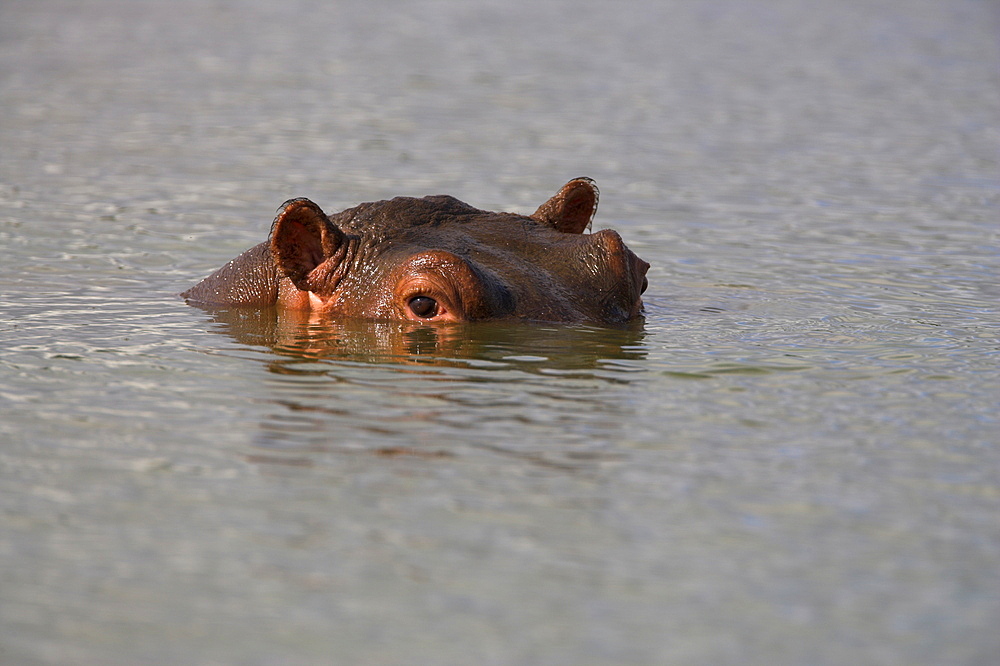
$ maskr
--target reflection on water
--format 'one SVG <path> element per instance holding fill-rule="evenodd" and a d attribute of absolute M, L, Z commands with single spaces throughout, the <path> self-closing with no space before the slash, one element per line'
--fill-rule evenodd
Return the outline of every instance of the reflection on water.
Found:
<path fill-rule="evenodd" d="M 215 333 L 226 335 L 240 345 L 267 348 L 271 353 L 261 358 L 268 373 L 266 406 L 262 410 L 254 445 L 261 450 L 285 452 L 286 457 L 253 453 L 248 460 L 289 464 L 310 464 L 302 453 L 363 451 L 384 456 L 453 457 L 473 449 L 552 469 L 574 472 L 619 456 L 606 450 L 606 439 L 623 426 L 630 411 L 620 395 L 607 392 L 608 385 L 628 384 L 632 374 L 642 374 L 646 350 L 642 321 L 623 327 L 593 327 L 514 322 L 485 322 L 437 325 L 357 319 L 329 320 L 310 313 L 264 308 L 207 309 Z M 525 442 L 514 434 L 527 428 L 537 435 Z M 386 444 L 404 441 L 410 445 Z"/>
<path fill-rule="evenodd" d="M 361 363 L 398 363 L 415 365 L 518 369 L 527 372 L 577 372 L 601 367 L 608 360 L 639 361 L 645 357 L 643 342 L 645 336 L 641 321 L 621 327 L 595 327 L 526 323 L 484 322 L 438 325 L 356 319 L 329 320 L 311 313 L 269 308 L 204 308 L 218 326 L 214 331 L 228 335 L 241 344 L 269 347 L 283 358 L 270 363 L 271 371 L 279 373 L 302 372 L 294 367 L 301 361 L 349 361 Z"/>

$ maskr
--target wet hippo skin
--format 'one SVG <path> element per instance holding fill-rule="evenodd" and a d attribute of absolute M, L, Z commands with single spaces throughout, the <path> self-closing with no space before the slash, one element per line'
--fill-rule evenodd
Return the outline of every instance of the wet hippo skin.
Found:
<path fill-rule="evenodd" d="M 360 205 L 329 216 L 309 199 L 292 199 L 281 207 L 274 221 L 269 240 L 253 247 L 180 295 L 191 303 L 212 306 L 268 306 L 309 311 L 335 318 L 346 317 L 434 322 L 510 319 L 607 324 L 626 322 L 641 315 L 648 264 L 636 256 L 613 229 L 584 234 L 596 211 L 600 193 L 589 178 L 576 178 L 529 216 L 479 210 L 450 196 L 402 197 Z"/>

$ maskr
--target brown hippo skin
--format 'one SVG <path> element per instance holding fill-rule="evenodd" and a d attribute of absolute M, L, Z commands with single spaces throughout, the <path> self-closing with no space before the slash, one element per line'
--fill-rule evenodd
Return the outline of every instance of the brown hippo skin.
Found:
<path fill-rule="evenodd" d="M 584 234 L 596 211 L 599 194 L 596 185 L 588 178 L 573 179 L 530 216 L 478 210 L 450 196 L 404 198 L 368 203 L 328 216 L 308 198 L 286 201 L 275 218 L 269 240 L 250 249 L 181 295 L 187 302 L 209 306 L 270 306 L 315 312 L 324 316 L 441 322 L 508 319 L 609 324 L 626 322 L 641 315 L 648 265 L 629 249 L 613 229 Z"/>

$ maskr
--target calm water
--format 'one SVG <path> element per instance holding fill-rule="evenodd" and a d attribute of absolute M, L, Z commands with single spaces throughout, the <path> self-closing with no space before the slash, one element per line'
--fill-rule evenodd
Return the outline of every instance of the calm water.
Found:
<path fill-rule="evenodd" d="M 409 2 L 4 0 L 0 16 L 0 664 L 995 664 L 1000 647 L 1000 10 L 987 0 L 697 2 Z M 329 210 L 396 195 L 452 194 L 481 208 L 528 212 L 578 174 L 596 178 L 604 193 L 595 228 L 614 227 L 652 267 L 645 322 L 627 331 L 545 325 L 420 328 L 353 321 L 317 326 L 268 313 L 205 312 L 171 297 L 265 236 L 275 207 L 292 196 L 308 196 Z"/>

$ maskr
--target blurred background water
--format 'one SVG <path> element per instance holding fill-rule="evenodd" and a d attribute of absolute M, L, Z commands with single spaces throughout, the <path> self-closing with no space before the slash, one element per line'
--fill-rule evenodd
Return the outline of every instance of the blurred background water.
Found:
<path fill-rule="evenodd" d="M 1000 651 L 1000 278 L 1000 9 L 991 0 L 697 2 L 174 0 L 5 1 L 0 4 L 0 662 L 14 664 L 994 664 Z M 480 208 L 527 213 L 578 174 L 596 178 L 603 196 L 594 229 L 614 227 L 651 266 L 645 323 L 627 331 L 544 325 L 419 329 L 360 321 L 313 325 L 258 312 L 201 312 L 172 296 L 264 237 L 276 206 L 292 196 L 309 196 L 329 211 L 396 195 L 451 194 Z"/>

